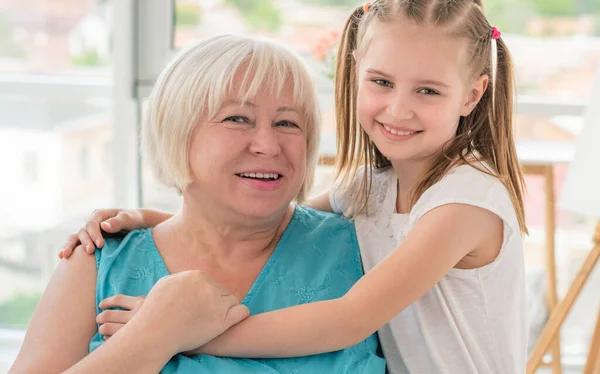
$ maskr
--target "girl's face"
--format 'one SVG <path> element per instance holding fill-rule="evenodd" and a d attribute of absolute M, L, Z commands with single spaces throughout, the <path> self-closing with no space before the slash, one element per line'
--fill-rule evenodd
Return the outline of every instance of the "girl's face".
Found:
<path fill-rule="evenodd" d="M 440 150 L 443 145 L 455 136 L 460 117 L 469 115 L 487 88 L 488 78 L 486 74 L 474 78 L 470 68 L 469 43 L 467 39 L 446 36 L 448 32 L 441 28 L 423 26 L 407 19 L 385 24 L 371 24 L 373 35 L 363 56 L 356 54 L 358 79 L 358 117 L 362 126 L 381 153 L 393 163 L 412 161 L 427 161 Z"/>

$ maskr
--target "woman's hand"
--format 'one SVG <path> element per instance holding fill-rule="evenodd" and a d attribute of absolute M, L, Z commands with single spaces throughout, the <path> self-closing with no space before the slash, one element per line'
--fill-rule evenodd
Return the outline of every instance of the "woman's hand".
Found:
<path fill-rule="evenodd" d="M 204 276 L 201 271 L 193 270 L 174 274 L 160 279 L 151 290 L 146 298 L 116 297 L 102 305 L 106 306 L 111 305 L 125 307 L 130 310 L 120 313 L 107 313 L 119 311 L 106 311 L 99 315 L 106 313 L 102 320 L 106 319 L 103 326 L 112 322 L 112 327 L 106 326 L 101 333 L 111 336 L 127 323 L 134 324 L 161 336 L 161 341 L 173 350 L 173 354 L 190 351 L 203 345 L 210 341 L 249 316 L 249 310 L 234 296 L 224 287 Z"/>
<path fill-rule="evenodd" d="M 141 210 L 103 209 L 94 211 L 85 224 L 78 232 L 68 236 L 67 240 L 59 254 L 59 258 L 66 259 L 70 257 L 75 247 L 81 243 L 88 254 L 93 254 L 96 248 L 100 248 L 104 246 L 104 242 L 101 230 L 110 233 L 126 232 L 141 228 L 146 228 L 143 215 Z"/>

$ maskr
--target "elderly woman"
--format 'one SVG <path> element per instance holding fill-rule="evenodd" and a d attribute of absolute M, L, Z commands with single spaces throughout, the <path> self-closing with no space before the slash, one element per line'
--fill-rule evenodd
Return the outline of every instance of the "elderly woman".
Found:
<path fill-rule="evenodd" d="M 339 352 L 288 359 L 240 359 L 181 354 L 203 345 L 248 315 L 239 300 L 254 314 L 319 300 L 341 297 L 363 275 L 353 223 L 341 217 L 292 204 L 303 200 L 313 181 L 319 138 L 319 117 L 314 87 L 304 64 L 292 52 L 271 42 L 224 35 L 200 43 L 178 55 L 161 74 L 150 98 L 149 111 L 142 130 L 143 147 L 159 179 L 182 192 L 182 211 L 151 229 L 135 230 L 123 238 L 106 240 L 103 249 L 90 256 L 78 249 L 69 260 L 60 262 L 34 315 L 21 350 L 11 372 L 127 372 L 141 372 L 312 373 L 383 373 L 386 367 L 382 358 L 377 355 L 378 343 L 375 336 Z M 130 321 L 115 335 L 98 327 L 106 316 L 108 320 Z M 127 302 L 114 295 L 148 296 L 142 304 L 133 302 L 124 310 L 101 311 Z M 345 251 L 333 250 L 342 243 Z"/>

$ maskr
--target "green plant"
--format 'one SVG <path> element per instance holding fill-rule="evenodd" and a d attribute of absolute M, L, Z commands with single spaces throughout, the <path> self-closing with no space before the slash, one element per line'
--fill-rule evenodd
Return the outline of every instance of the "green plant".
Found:
<path fill-rule="evenodd" d="M 7 325 L 14 327 L 26 328 L 30 321 L 34 311 L 41 297 L 41 293 L 26 294 L 22 293 L 16 293 L 12 298 L 0 304 L 0 325 Z"/>
<path fill-rule="evenodd" d="M 200 23 L 202 18 L 201 8 L 194 4 L 186 4 L 176 3 L 175 8 L 175 22 L 176 26 L 194 26 Z"/>
<path fill-rule="evenodd" d="M 97 50 L 85 50 L 82 55 L 76 56 L 72 56 L 71 61 L 72 65 L 77 66 L 100 66 L 104 64 L 104 62 L 100 56 Z"/>
<path fill-rule="evenodd" d="M 273 0 L 256 0 L 252 1 L 244 0 L 227 0 L 228 3 L 236 7 L 241 13 L 249 27 L 254 31 L 261 30 L 266 30 L 270 32 L 276 32 L 282 24 L 281 12 L 279 8 Z"/>
<path fill-rule="evenodd" d="M 572 16 L 576 15 L 577 7 L 577 1 L 571 0 L 531 0 L 534 7 L 540 15 L 547 16 L 565 17 Z"/>
<path fill-rule="evenodd" d="M 497 27 L 501 32 L 509 34 L 526 34 L 529 20 L 534 17 L 535 11 L 530 1 L 526 0 L 485 0 L 483 1 L 485 12 L 491 24 Z"/>

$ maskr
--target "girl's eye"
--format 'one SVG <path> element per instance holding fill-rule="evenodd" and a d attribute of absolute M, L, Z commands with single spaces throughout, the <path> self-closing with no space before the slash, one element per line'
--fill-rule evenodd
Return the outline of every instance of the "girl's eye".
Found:
<path fill-rule="evenodd" d="M 299 128 L 299 126 L 295 123 L 291 121 L 285 120 L 284 120 L 276 123 L 276 126 L 279 126 L 289 128 Z"/>
<path fill-rule="evenodd" d="M 440 94 L 436 91 L 428 88 L 423 88 L 421 89 L 420 89 L 416 92 L 421 93 L 427 95 L 438 95 Z"/>
<path fill-rule="evenodd" d="M 224 122 L 244 123 L 248 123 L 249 122 L 247 118 L 242 116 L 231 116 L 224 119 Z"/>
<path fill-rule="evenodd" d="M 375 80 L 371 80 L 378 85 L 386 87 L 392 87 L 392 83 L 386 80 L 380 79 L 373 79 Z"/>

